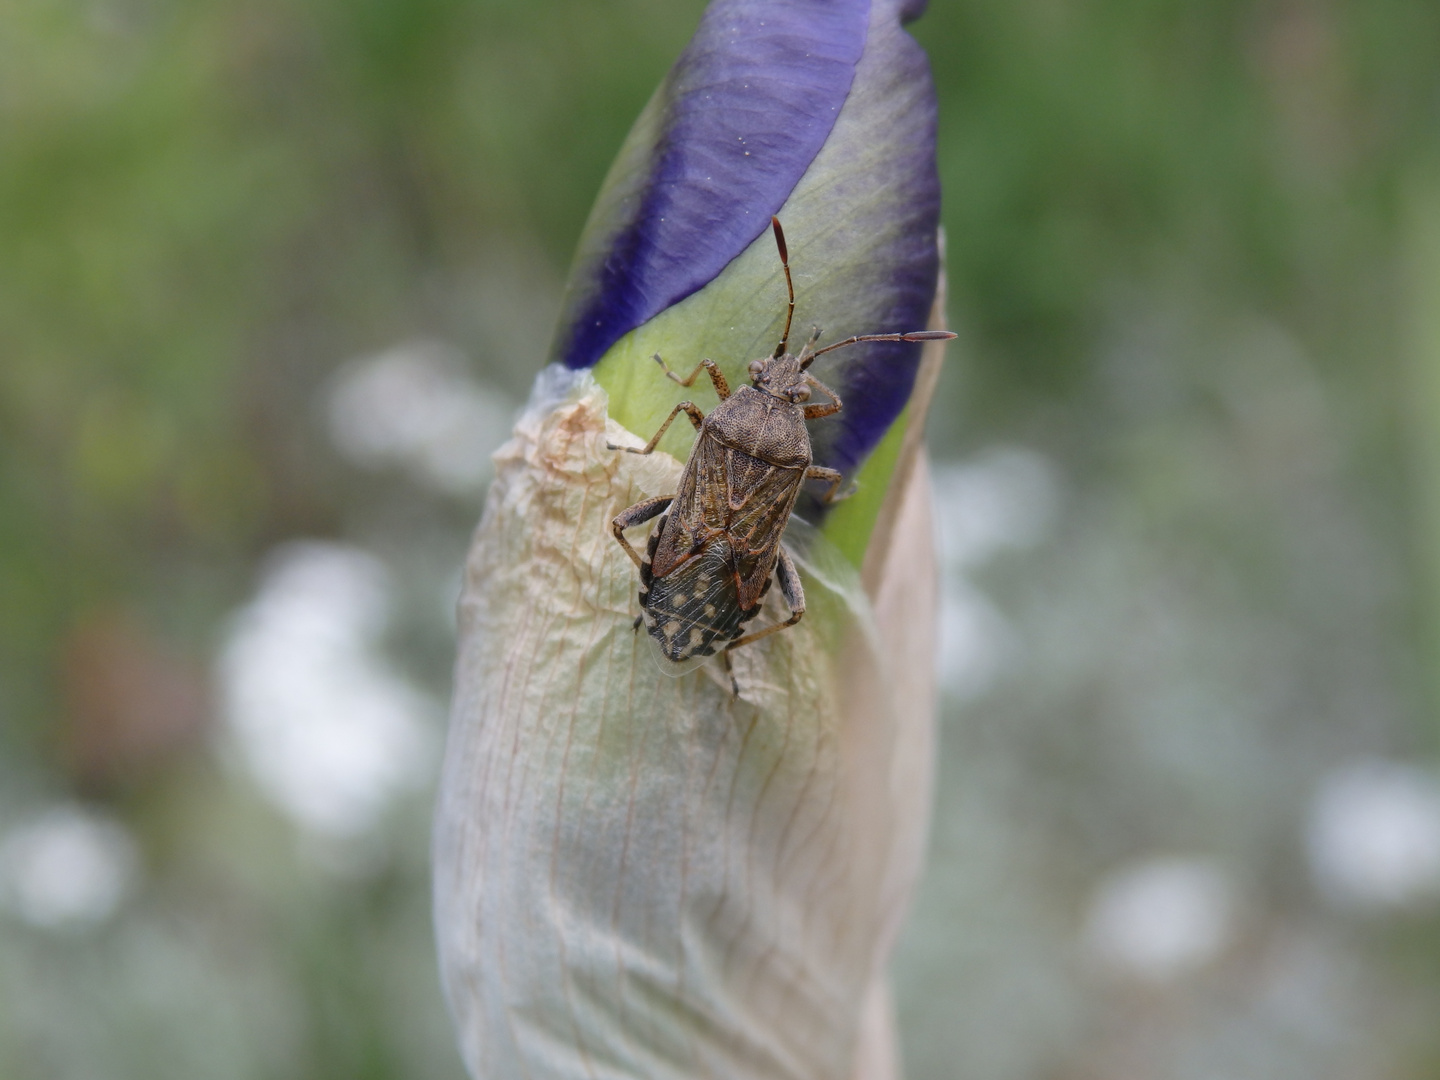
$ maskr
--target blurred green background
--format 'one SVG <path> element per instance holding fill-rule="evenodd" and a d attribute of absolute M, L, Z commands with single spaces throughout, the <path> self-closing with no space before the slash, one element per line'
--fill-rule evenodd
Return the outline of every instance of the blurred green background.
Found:
<path fill-rule="evenodd" d="M 485 462 L 543 359 L 571 249 L 614 149 L 698 20 L 701 0 L 10 1 L 0 13 L 0 1076 L 8 1078 L 460 1078 L 436 981 L 428 927 L 427 804 L 443 721 L 459 560 L 484 498 Z M 1440 5 L 1414 0 L 937 0 L 913 30 L 930 51 L 939 90 L 951 319 L 960 332 L 931 421 L 946 573 L 941 748 L 932 862 L 896 962 L 897 999 L 909 1077 L 984 1080 L 1440 1078 L 1440 783 L 1434 770 L 1440 665 Z"/>

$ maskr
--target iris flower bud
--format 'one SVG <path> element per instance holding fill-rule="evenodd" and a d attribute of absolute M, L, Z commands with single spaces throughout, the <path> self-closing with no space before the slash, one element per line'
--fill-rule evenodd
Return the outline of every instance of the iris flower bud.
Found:
<path fill-rule="evenodd" d="M 671 678 L 631 626 L 638 611 L 636 570 L 609 534 L 613 516 L 639 500 L 673 492 L 694 431 L 677 423 L 658 453 L 640 457 L 606 448 L 650 436 L 683 393 L 660 374 L 654 352 L 682 371 L 709 355 L 738 386 L 751 359 L 772 353 L 785 318 L 785 287 L 768 224 L 777 213 L 789 237 L 800 333 L 821 322 L 828 342 L 855 334 L 919 330 L 930 322 L 939 266 L 933 94 L 924 55 L 900 25 L 922 5 L 891 0 L 713 0 L 692 42 L 643 112 L 614 165 L 581 241 L 552 358 L 512 439 L 496 456 L 496 478 L 467 561 L 453 709 L 434 837 L 436 929 L 445 988 L 468 1068 L 476 1078 L 717 1077 L 884 1080 L 897 1074 L 884 967 L 920 863 L 928 811 L 935 590 L 928 485 L 918 432 L 941 343 L 860 345 L 826 354 L 812 370 L 843 397 L 844 411 L 810 426 L 816 461 L 858 479 L 858 493 L 827 516 L 815 500 L 786 534 L 801 568 L 809 609 L 800 624 L 733 653 L 737 695 L 717 663 Z M 774 590 L 755 626 L 785 615 Z"/>

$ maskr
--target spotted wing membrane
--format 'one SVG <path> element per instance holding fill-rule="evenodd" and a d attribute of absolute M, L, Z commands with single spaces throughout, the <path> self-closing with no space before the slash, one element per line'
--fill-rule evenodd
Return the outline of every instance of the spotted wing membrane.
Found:
<path fill-rule="evenodd" d="M 674 663 L 711 656 L 736 636 L 745 622 L 755 614 L 755 607 L 747 611 L 738 605 L 735 573 L 730 545 L 718 536 L 686 562 L 663 578 L 652 577 L 643 598 L 643 616 L 647 630 L 666 659 Z"/>

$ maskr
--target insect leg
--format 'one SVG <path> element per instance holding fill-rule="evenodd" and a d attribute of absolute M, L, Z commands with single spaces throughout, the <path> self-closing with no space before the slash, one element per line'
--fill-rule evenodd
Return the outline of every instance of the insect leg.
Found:
<path fill-rule="evenodd" d="M 826 504 L 838 501 L 836 494 L 838 488 L 844 477 L 839 471 L 825 467 L 811 466 L 805 470 L 804 478 L 826 481 L 830 485 L 821 497 L 821 501 Z M 838 497 L 842 499 L 849 495 Z"/>
<path fill-rule="evenodd" d="M 614 450 L 622 450 L 636 454 L 648 454 L 652 452 L 678 413 L 682 410 L 686 412 L 696 430 L 700 429 L 704 419 L 704 414 L 692 403 L 687 400 L 676 405 L 667 418 L 646 446 L 642 448 L 620 447 L 607 442 L 607 448 Z"/>
<path fill-rule="evenodd" d="M 808 404 L 804 406 L 804 415 L 806 419 L 815 419 L 832 415 L 842 410 L 843 405 L 836 392 L 807 373 L 805 377 L 809 384 L 831 398 L 831 403 Z"/>
<path fill-rule="evenodd" d="M 726 648 L 727 652 L 760 639 L 796 624 L 805 613 L 805 598 L 799 575 L 787 550 L 781 545 L 778 554 L 776 575 L 783 596 L 792 613 L 789 619 L 733 641 Z"/>
<path fill-rule="evenodd" d="M 643 565 L 641 557 L 623 536 L 624 530 L 652 519 L 665 511 L 674 499 L 673 495 L 648 499 L 633 505 L 612 520 L 612 533 L 617 541 L 638 567 Z"/>
<path fill-rule="evenodd" d="M 714 362 L 708 358 L 702 359 L 690 375 L 682 380 L 669 366 L 657 352 L 652 358 L 662 367 L 666 376 L 680 385 L 688 388 L 692 386 L 699 373 L 703 369 L 707 370 L 713 385 L 720 400 L 726 400 L 730 395 L 728 383 Z"/>

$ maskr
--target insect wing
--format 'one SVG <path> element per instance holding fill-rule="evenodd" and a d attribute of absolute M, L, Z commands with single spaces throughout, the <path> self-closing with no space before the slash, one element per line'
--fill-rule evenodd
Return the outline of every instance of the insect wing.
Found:
<path fill-rule="evenodd" d="M 645 597 L 643 620 L 665 674 L 678 675 L 693 669 L 734 638 L 749 615 L 738 603 L 733 562 L 728 544 L 718 537 L 682 566 L 665 577 L 652 579 Z"/>
<path fill-rule="evenodd" d="M 713 503 L 713 493 L 724 491 L 724 449 L 702 435 L 697 441 L 684 471 L 675 497 L 660 530 L 659 540 L 652 555 L 651 571 L 658 578 L 667 577 L 704 546 L 705 538 L 725 529 L 725 508 L 707 504 L 707 498 Z"/>
<path fill-rule="evenodd" d="M 795 502 L 804 471 L 767 465 L 739 451 L 730 450 L 732 457 L 745 459 L 732 475 L 747 477 L 750 482 L 746 488 L 729 487 L 730 518 L 727 530 L 735 545 L 734 565 L 738 580 L 738 605 L 743 608 L 753 607 L 759 602 L 775 565 L 779 544 Z"/>

